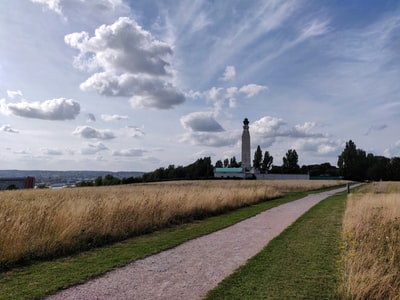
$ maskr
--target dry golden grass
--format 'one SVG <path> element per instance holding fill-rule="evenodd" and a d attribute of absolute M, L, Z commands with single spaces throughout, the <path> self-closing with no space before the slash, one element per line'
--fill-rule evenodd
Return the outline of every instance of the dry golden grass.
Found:
<path fill-rule="evenodd" d="M 30 190 L 4 191 L 0 192 L 0 268 L 13 263 L 36 258 L 58 256 L 115 240 L 121 239 L 174 223 L 215 213 L 231 208 L 252 204 L 263 199 L 275 198 L 288 191 L 301 191 L 336 185 L 337 181 L 239 181 L 185 181 L 106 187 L 65 189 L 59 190 Z"/>
<path fill-rule="evenodd" d="M 400 299 L 400 183 L 388 182 L 372 183 L 365 187 L 363 193 L 353 194 L 348 198 L 344 221 L 344 230 L 343 234 L 344 244 L 344 250 L 342 262 L 344 270 L 344 274 L 340 287 L 340 294 L 343 299 Z"/>

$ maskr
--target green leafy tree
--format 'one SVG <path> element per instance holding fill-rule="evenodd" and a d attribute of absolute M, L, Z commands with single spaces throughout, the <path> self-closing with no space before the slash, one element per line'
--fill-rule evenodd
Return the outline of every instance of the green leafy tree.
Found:
<path fill-rule="evenodd" d="M 338 165 L 340 173 L 345 179 L 359 181 L 364 180 L 367 176 L 368 160 L 365 151 L 361 149 L 357 149 L 355 143 L 350 139 L 346 144 L 345 148 L 341 154 L 338 158 Z"/>
<path fill-rule="evenodd" d="M 270 170 L 273 162 L 273 158 L 268 151 L 265 151 L 263 160 L 261 166 L 261 170 L 265 172 Z"/>
<path fill-rule="evenodd" d="M 262 157 L 262 151 L 259 145 L 258 145 L 254 155 L 253 166 L 254 168 L 259 170 L 261 169 Z"/>
<path fill-rule="evenodd" d="M 283 156 L 283 163 L 282 168 L 284 173 L 293 173 L 291 174 L 299 173 L 300 171 L 300 167 L 298 164 L 298 155 L 295 149 L 289 149 L 286 154 L 284 158 Z"/>

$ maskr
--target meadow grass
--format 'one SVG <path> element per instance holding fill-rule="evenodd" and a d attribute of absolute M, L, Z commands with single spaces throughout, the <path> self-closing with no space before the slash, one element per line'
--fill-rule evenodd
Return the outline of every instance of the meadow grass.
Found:
<path fill-rule="evenodd" d="M 344 222 L 343 238 L 342 271 L 343 275 L 340 286 L 340 295 L 342 299 L 400 299 L 400 183 L 390 182 L 380 182 L 367 185 L 356 194 L 352 194 L 348 199 Z"/>
<path fill-rule="evenodd" d="M 14 300 L 25 299 L 36 299 L 41 298 L 63 288 L 83 282 L 89 279 L 100 275 L 114 268 L 122 266 L 128 263 L 176 246 L 186 241 L 218 230 L 234 224 L 268 209 L 306 196 L 309 192 L 293 192 L 274 200 L 264 201 L 219 215 L 200 220 L 163 229 L 147 234 L 128 239 L 122 242 L 89 250 L 73 255 L 48 261 L 39 261 L 29 265 L 12 269 L 6 272 L 0 273 L 0 299 Z"/>
<path fill-rule="evenodd" d="M 346 194 L 342 193 L 328 198 L 313 207 L 288 228 L 280 235 L 272 240 L 264 249 L 224 280 L 213 290 L 208 293 L 206 299 L 290 299 L 336 299 L 339 274 L 337 262 L 340 256 L 341 228 L 343 215 L 345 208 Z"/>
<path fill-rule="evenodd" d="M 259 201 L 279 197 L 285 192 L 301 191 L 338 184 L 336 181 L 319 182 L 315 181 L 296 181 L 291 183 L 278 181 L 225 181 L 186 181 L 106 187 L 65 189 L 59 190 L 21 190 L 0 192 L 0 270 L 9 268 L 16 264 L 27 263 L 33 260 L 64 256 L 70 254 L 156 230 L 160 228 L 218 214 L 239 207 L 250 205 Z"/>

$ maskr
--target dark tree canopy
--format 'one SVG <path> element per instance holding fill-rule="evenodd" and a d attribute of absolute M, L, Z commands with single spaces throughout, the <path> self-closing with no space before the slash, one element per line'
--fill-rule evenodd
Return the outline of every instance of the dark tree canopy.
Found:
<path fill-rule="evenodd" d="M 259 145 L 258 145 L 254 155 L 253 166 L 254 168 L 259 170 L 261 169 L 262 157 L 262 151 Z"/>
<path fill-rule="evenodd" d="M 268 151 L 265 151 L 264 156 L 261 167 L 262 171 L 269 171 L 271 167 L 273 162 L 273 158 Z"/>
<path fill-rule="evenodd" d="M 341 175 L 346 179 L 353 180 L 361 180 L 366 177 L 367 161 L 367 157 L 365 151 L 358 149 L 353 141 L 349 140 L 346 144 L 345 148 L 341 154 L 338 158 L 338 164 Z"/>
<path fill-rule="evenodd" d="M 286 154 L 284 158 L 283 156 L 283 163 L 282 168 L 284 173 L 293 173 L 291 174 L 299 173 L 300 171 L 300 167 L 298 164 L 298 155 L 295 149 L 289 149 Z"/>

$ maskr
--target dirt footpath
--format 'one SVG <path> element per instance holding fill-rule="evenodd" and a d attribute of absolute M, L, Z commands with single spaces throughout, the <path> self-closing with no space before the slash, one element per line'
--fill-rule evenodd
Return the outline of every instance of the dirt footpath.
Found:
<path fill-rule="evenodd" d="M 346 189 L 342 188 L 331 191 L 310 195 L 304 198 L 270 209 L 253 217 L 222 230 L 184 243 L 174 248 L 132 263 L 124 267 L 111 271 L 103 276 L 83 284 L 70 288 L 46 299 L 83 299 L 87 300 L 96 299 L 181 299 L 201 299 L 221 281 L 258 252 L 272 239 L 278 235 L 298 218 L 316 204 L 327 197 Z"/>

